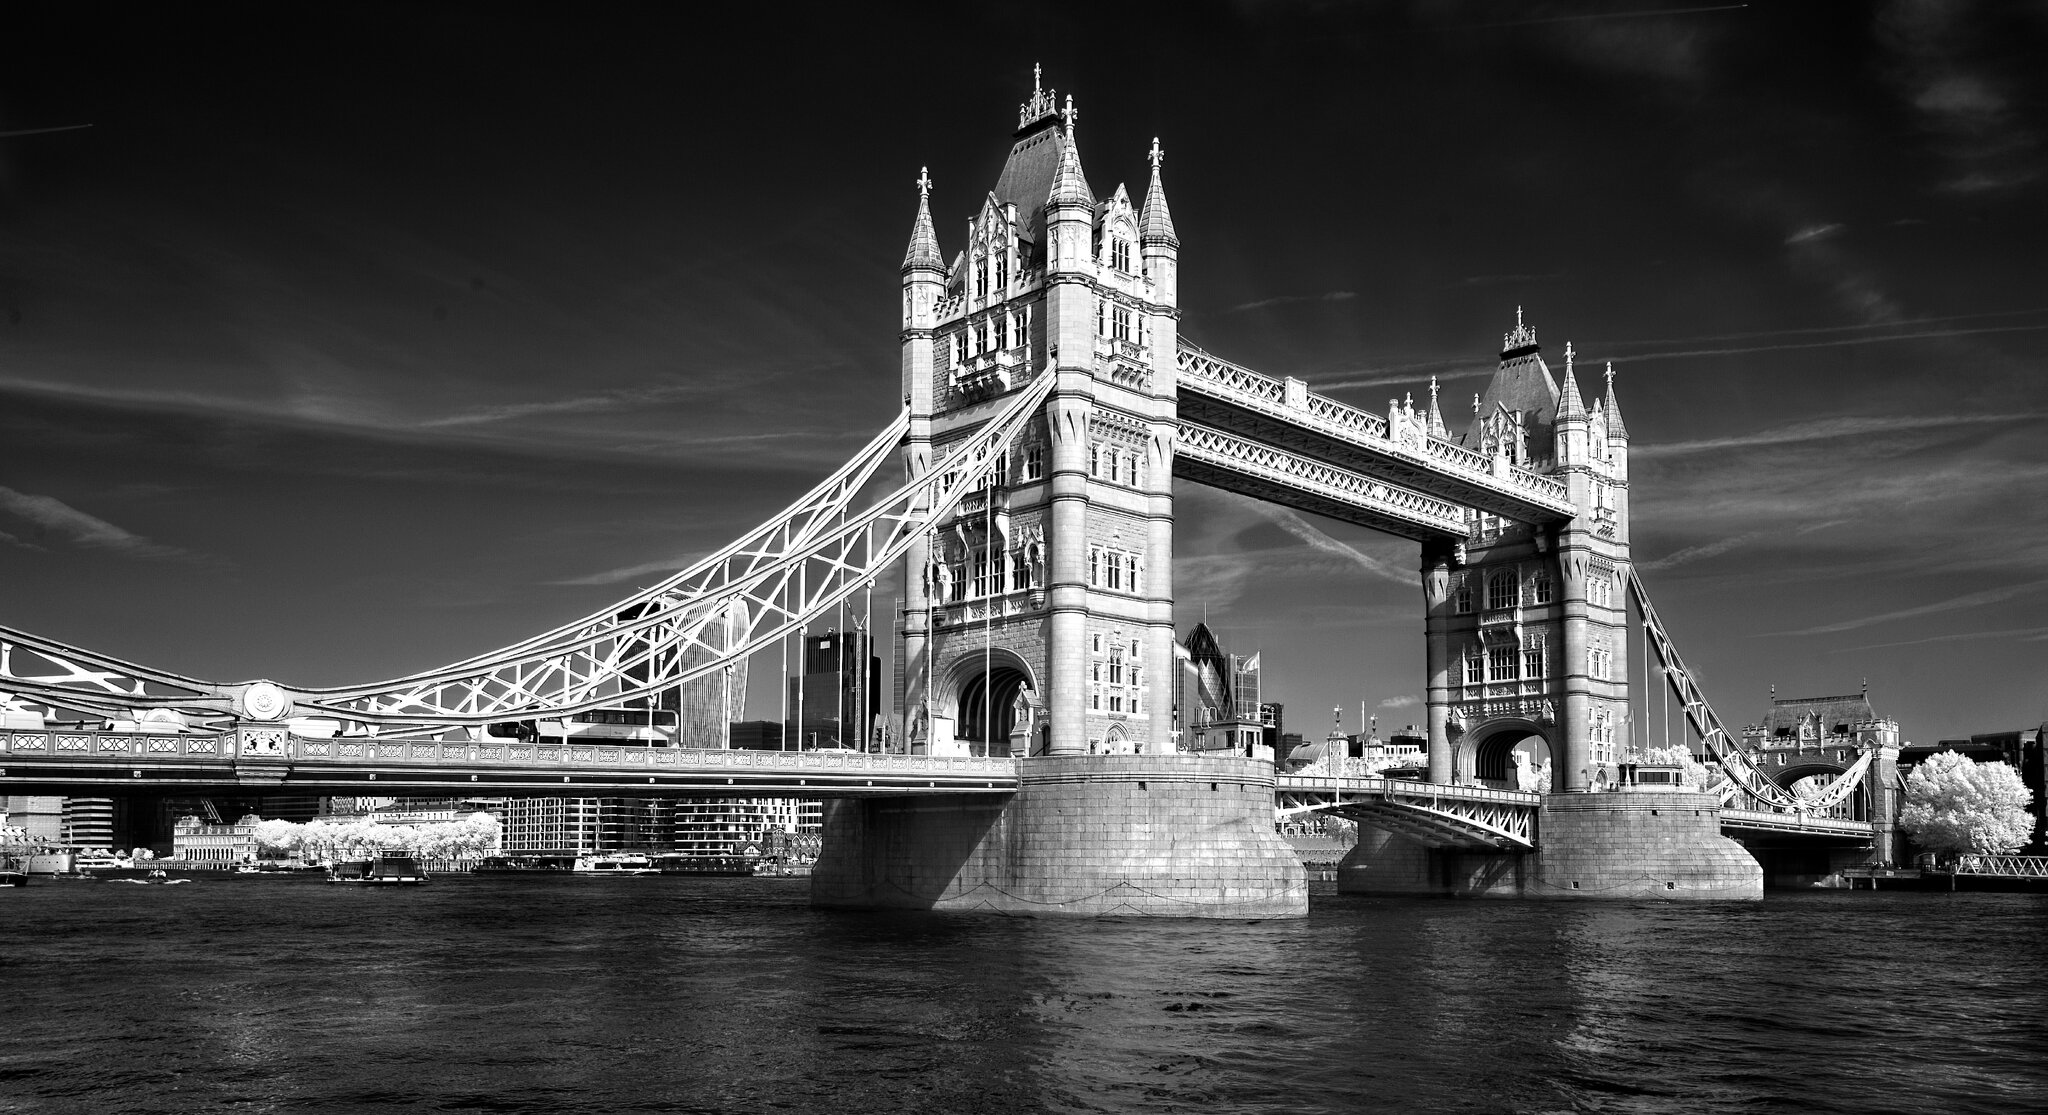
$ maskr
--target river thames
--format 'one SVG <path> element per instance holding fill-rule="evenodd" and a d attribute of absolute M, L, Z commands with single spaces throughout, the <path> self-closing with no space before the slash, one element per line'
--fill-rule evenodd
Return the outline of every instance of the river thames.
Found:
<path fill-rule="evenodd" d="M 1275 1112 L 2021 1112 L 2048 1108 L 2048 895 L 1786 893 L 1739 904 L 1586 904 L 1315 897 L 1308 919 L 1273 923 L 1056 919 L 810 910 L 801 880 L 444 877 L 419 890 L 356 890 L 299 877 L 205 877 L 176 887 L 50 881 L 0 894 L 0 980 L 8 1040 L 0 1044 L 0 1112 Z"/>

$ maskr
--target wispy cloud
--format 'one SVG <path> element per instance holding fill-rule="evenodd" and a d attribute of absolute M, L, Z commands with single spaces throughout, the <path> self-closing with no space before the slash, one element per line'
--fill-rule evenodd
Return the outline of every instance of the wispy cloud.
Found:
<path fill-rule="evenodd" d="M 1789 245 L 1803 243 L 1830 237 L 1840 232 L 1844 226 L 1838 223 L 1825 223 L 1806 226 L 1791 234 L 1786 238 L 1785 243 Z"/>
<path fill-rule="evenodd" d="M 1914 639 L 1830 648 L 1828 653 L 1840 653 L 1934 643 L 1996 639 L 2012 639 L 2016 641 L 2035 641 L 2048 640 L 2048 627 L 2032 627 L 1960 632 Z"/>
<path fill-rule="evenodd" d="M 1546 16 L 1541 16 L 1487 23 L 1460 24 L 1424 29 L 1439 31 L 1454 31 L 1505 28 L 1600 21 L 1662 18 L 1676 16 L 1731 11 L 1747 8 L 1748 4 L 1725 4 L 1721 5 L 1675 8 L 1656 8 Z"/>
<path fill-rule="evenodd" d="M 1891 52 L 1879 72 L 1920 125 L 1948 176 L 1936 186 L 1948 193 L 1979 194 L 2011 190 L 2040 177 L 2042 137 L 2027 115 L 2023 67 L 2028 56 L 1999 40 L 1998 21 L 1965 5 L 1930 3 L 1894 3 L 1880 7 L 1875 20 L 1876 42 Z"/>
<path fill-rule="evenodd" d="M 1362 552 L 1328 535 L 1295 511 L 1275 505 L 1259 503 L 1254 505 L 1261 514 L 1290 535 L 1307 544 L 1316 552 L 1330 556 L 1380 578 L 1407 585 L 1420 585 L 1420 573 L 1396 567 Z"/>
<path fill-rule="evenodd" d="M 1644 361 L 1847 347 L 1941 338 L 2048 330 L 2048 323 L 1896 332 L 1804 342 L 1787 342 L 1763 345 L 1718 347 L 1614 354 L 1605 358 L 1597 354 L 1588 358 L 1588 363 L 1600 359 L 1610 359 L 1618 363 L 1635 363 Z"/>
<path fill-rule="evenodd" d="M 1710 542 L 1686 548 L 1652 561 L 1639 563 L 1639 568 L 1644 571 L 1658 571 L 1714 557 L 1749 544 L 1775 536 L 1776 531 L 1760 530 L 1733 535 Z"/>
<path fill-rule="evenodd" d="M 1300 295 L 1280 296 L 1248 302 L 1231 307 L 1228 312 L 1234 313 L 1286 304 L 1313 302 L 1340 302 L 1357 298 L 1356 292 L 1345 290 L 1336 290 L 1317 295 Z"/>
<path fill-rule="evenodd" d="M 1567 271 L 1556 271 L 1545 273 L 1486 274 L 1462 277 L 1453 287 L 1474 287 L 1533 283 L 1561 280 L 1566 277 Z"/>
<path fill-rule="evenodd" d="M 421 422 L 418 426 L 427 429 L 486 424 L 539 416 L 578 413 L 600 413 L 626 410 L 669 401 L 684 396 L 701 393 L 703 388 L 690 385 L 669 384 L 644 388 L 614 390 L 566 398 L 486 406 Z"/>
<path fill-rule="evenodd" d="M 2042 584 L 2030 583 L 1985 590 L 1910 608 L 1797 630 L 1764 633 L 1761 637 L 1804 636 L 1836 633 L 1893 621 L 1996 604 L 2042 588 Z"/>
<path fill-rule="evenodd" d="M 108 551 L 143 559 L 187 559 L 191 554 L 178 548 L 160 544 L 69 505 L 51 496 L 23 493 L 7 487 L 0 487 L 0 509 L 28 521 L 75 546 Z M 12 534 L 0 535 L 12 544 L 33 547 Z"/>
<path fill-rule="evenodd" d="M 1402 695 L 1382 700 L 1377 707 L 1388 709 L 1396 709 L 1421 706 L 1421 698 L 1415 695 Z"/>
<path fill-rule="evenodd" d="M 591 586 L 612 585 L 637 580 L 646 580 L 650 583 L 682 570 L 704 555 L 696 554 L 610 569 L 581 576 L 552 581 L 546 583 L 562 586 Z"/>
<path fill-rule="evenodd" d="M 2031 413 L 2007 414 L 1900 416 L 1848 416 L 1818 419 L 1728 437 L 1631 447 L 1631 457 L 1646 459 L 1794 444 L 1913 431 L 2037 421 L 2044 415 Z"/>

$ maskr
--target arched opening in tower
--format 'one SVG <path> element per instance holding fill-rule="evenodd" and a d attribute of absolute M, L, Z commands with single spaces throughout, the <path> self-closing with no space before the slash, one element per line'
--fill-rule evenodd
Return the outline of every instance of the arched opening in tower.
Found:
<path fill-rule="evenodd" d="M 1028 683 L 1026 675 L 1014 666 L 997 663 L 990 671 L 970 676 L 960 687 L 957 705 L 957 738 L 968 745 L 972 754 L 1002 756 L 1010 753 L 1011 737 L 1018 724 L 1018 696 Z"/>
<path fill-rule="evenodd" d="M 1541 733 L 1524 728 L 1515 727 L 1502 729 L 1484 737 L 1479 743 L 1474 754 L 1474 778 L 1490 788 L 1509 790 L 1546 790 L 1551 780 L 1552 751 Z"/>

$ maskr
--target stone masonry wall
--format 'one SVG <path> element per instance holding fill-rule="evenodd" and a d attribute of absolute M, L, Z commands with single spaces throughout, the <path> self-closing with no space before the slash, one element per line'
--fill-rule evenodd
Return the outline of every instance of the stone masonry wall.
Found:
<path fill-rule="evenodd" d="M 1245 759 L 1131 755 L 1041 757 L 1020 762 L 1020 792 L 1006 803 L 975 799 L 921 798 L 827 803 L 823 849 L 811 881 L 812 903 L 819 906 L 923 908 L 1042 915 L 1265 918 L 1306 916 L 1308 887 L 1300 861 L 1273 829 L 1271 765 Z"/>
<path fill-rule="evenodd" d="M 1340 865 L 1338 884 L 1341 892 L 1572 899 L 1760 899 L 1763 882 L 1762 868 L 1744 847 L 1719 833 L 1719 811 L 1709 796 L 1687 792 L 1627 792 L 1546 794 L 1538 820 L 1538 851 L 1517 854 L 1433 850 L 1406 838 L 1363 824 L 1358 844 Z"/>

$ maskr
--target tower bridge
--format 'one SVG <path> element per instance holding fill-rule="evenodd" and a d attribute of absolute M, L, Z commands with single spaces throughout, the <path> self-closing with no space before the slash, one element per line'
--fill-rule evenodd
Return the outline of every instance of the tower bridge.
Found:
<path fill-rule="evenodd" d="M 1609 366 L 1602 395 L 1588 403 L 1570 344 L 1558 376 L 1519 309 L 1467 430 L 1449 428 L 1437 392 L 1372 413 L 1209 354 L 1179 335 L 1179 241 L 1154 140 L 1144 195 L 1094 193 L 1082 168 L 1073 102 L 1039 86 L 1021 106 L 1009 156 L 951 258 L 941 252 L 925 174 L 901 271 L 901 413 L 843 467 L 759 528 L 693 566 L 600 612 L 494 652 L 388 682 L 324 689 L 194 679 L 0 628 L 0 700 L 15 731 L 0 733 L 0 785 L 213 784 L 548 793 L 789 793 L 830 799 L 813 902 L 1057 912 L 1296 917 L 1307 906 L 1303 869 L 1274 831 L 1274 809 L 1354 815 L 1371 828 L 1340 877 L 1352 889 L 1603 896 L 1752 897 L 1761 889 L 1758 863 L 1720 831 L 1748 823 L 1835 841 L 1879 839 L 1868 818 L 1829 814 L 1874 784 L 1854 762 L 1805 799 L 1771 778 L 1728 736 L 1682 662 L 1630 561 L 1629 439 Z M 1417 542 L 1423 583 L 1429 782 L 1301 783 L 1250 757 L 1179 752 L 1172 727 L 1175 483 L 1201 483 L 1370 527 Z M 889 736 L 911 754 L 760 757 L 701 746 L 583 749 L 493 738 L 490 726 L 663 701 L 807 630 L 900 570 Z M 1631 755 L 1630 607 L 1717 779 L 1710 792 L 1598 793 Z M 1504 789 L 1511 755 L 1547 757 L 1550 793 Z M 42 728 L 66 717 L 136 726 L 135 734 Z M 892 460 L 905 480 L 867 496 Z"/>

